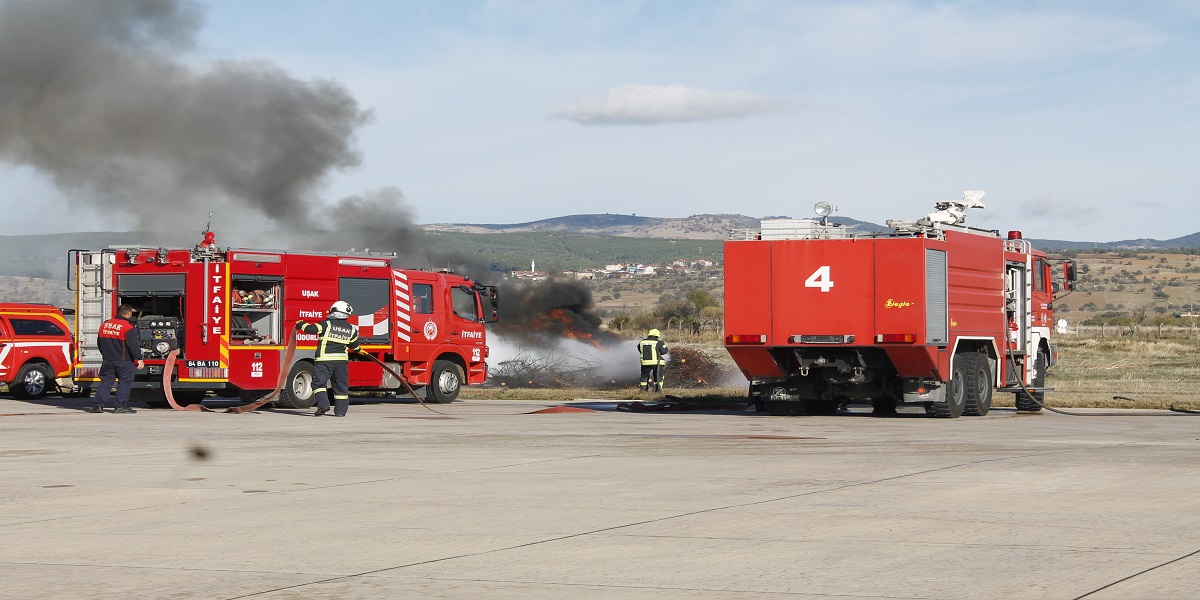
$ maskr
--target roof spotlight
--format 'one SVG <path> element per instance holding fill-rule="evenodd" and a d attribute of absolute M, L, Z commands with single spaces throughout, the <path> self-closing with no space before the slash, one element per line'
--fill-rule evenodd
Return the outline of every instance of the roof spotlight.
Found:
<path fill-rule="evenodd" d="M 832 213 L 836 212 L 837 208 L 828 202 L 823 201 L 815 204 L 814 207 L 814 211 L 821 219 L 821 226 L 828 226 L 828 218 Z"/>

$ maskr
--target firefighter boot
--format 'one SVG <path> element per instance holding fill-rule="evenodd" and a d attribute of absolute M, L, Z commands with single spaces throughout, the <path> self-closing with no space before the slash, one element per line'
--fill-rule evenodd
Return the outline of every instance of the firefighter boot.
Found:
<path fill-rule="evenodd" d="M 345 417 L 348 411 L 349 401 L 348 399 L 337 399 L 334 403 L 334 417 Z"/>
<path fill-rule="evenodd" d="M 104 413 L 103 406 L 101 405 L 94 405 L 86 412 L 93 413 Z"/>
<path fill-rule="evenodd" d="M 644 392 L 648 391 L 649 387 L 649 383 L 648 381 L 643 379 L 640 383 L 640 391 Z"/>
<path fill-rule="evenodd" d="M 314 414 L 314 416 L 319 417 L 324 415 L 330 410 L 326 407 L 319 407 Z"/>

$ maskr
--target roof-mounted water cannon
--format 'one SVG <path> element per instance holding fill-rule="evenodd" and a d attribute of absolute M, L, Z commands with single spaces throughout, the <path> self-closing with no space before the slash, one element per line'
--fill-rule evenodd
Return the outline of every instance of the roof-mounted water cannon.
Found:
<path fill-rule="evenodd" d="M 961 201 L 940 201 L 935 204 L 936 211 L 926 215 L 925 220 L 932 224 L 961 225 L 965 223 L 967 208 L 986 208 L 980 200 L 986 192 L 982 190 L 966 190 Z"/>
<path fill-rule="evenodd" d="M 209 211 L 208 221 L 205 228 L 202 232 L 202 241 L 193 249 L 193 254 L 197 256 L 215 256 L 218 252 L 215 242 L 215 234 L 211 229 L 211 221 L 213 212 Z"/>
<path fill-rule="evenodd" d="M 202 241 L 200 245 L 201 248 L 212 248 L 215 244 L 215 234 L 211 229 L 211 223 L 213 212 L 209 211 L 206 227 L 202 232 Z"/>
<path fill-rule="evenodd" d="M 935 211 L 916 221 L 887 220 L 886 224 L 897 231 L 914 232 L 930 232 L 939 228 L 944 225 L 961 226 L 965 223 L 966 218 L 965 213 L 968 208 L 986 208 L 980 200 L 986 192 L 982 190 L 966 190 L 961 201 L 940 201 L 935 204 Z"/>

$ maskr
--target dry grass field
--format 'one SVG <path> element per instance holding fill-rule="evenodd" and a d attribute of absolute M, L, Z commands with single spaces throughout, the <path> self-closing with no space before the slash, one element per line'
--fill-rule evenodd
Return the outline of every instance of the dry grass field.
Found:
<path fill-rule="evenodd" d="M 1049 371 L 1047 382 L 1055 391 L 1047 393 L 1046 404 L 1056 407 L 1105 407 L 1166 409 L 1173 405 L 1180 408 L 1200 409 L 1200 339 L 1168 338 L 1059 336 L 1058 341 L 1060 352 L 1060 363 Z M 1114 400 L 1113 396 L 1119 396 L 1133 400 Z"/>
<path fill-rule="evenodd" d="M 1200 255 L 1123 251 L 1080 254 L 1074 256 L 1078 266 L 1079 275 L 1078 290 L 1056 302 L 1056 316 L 1066 318 L 1072 325 L 1105 312 L 1149 316 L 1175 314 L 1200 307 Z"/>
<path fill-rule="evenodd" d="M 1047 384 L 1054 389 L 1046 394 L 1047 405 L 1057 408 L 1116 408 L 1167 409 L 1172 406 L 1200 411 L 1200 340 L 1194 335 L 1189 339 L 1184 329 L 1172 332 L 1182 337 L 1162 338 L 1111 335 L 1105 337 L 1065 335 L 1057 337 L 1060 353 L 1060 363 L 1049 370 Z M 463 390 L 462 397 L 481 399 L 507 398 L 562 402 L 581 399 L 615 400 L 646 400 L 652 397 L 632 388 L 623 390 L 577 389 L 469 388 Z M 688 389 L 667 389 L 666 393 L 679 397 L 725 397 L 733 401 L 745 398 L 745 386 Z M 714 336 L 705 336 L 692 342 L 681 340 L 675 344 L 701 349 L 709 355 L 732 364 Z M 999 392 L 994 398 L 994 406 L 1013 406 L 1013 394 Z M 1116 395 L 1130 400 L 1114 400 Z"/>

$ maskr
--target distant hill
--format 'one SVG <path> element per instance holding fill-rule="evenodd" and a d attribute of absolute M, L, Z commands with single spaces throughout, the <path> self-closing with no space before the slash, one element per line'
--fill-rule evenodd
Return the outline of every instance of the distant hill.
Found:
<path fill-rule="evenodd" d="M 738 214 L 701 214 L 678 219 L 607 213 L 571 215 L 515 224 L 430 224 L 422 227 L 431 235 L 430 243 L 467 254 L 498 271 L 525 268 L 533 257 L 547 269 L 572 269 L 614 262 L 659 262 L 675 258 L 719 257 L 720 243 L 734 230 L 759 229 L 761 219 Z M 66 253 L 70 248 L 100 248 L 112 245 L 164 245 L 172 247 L 190 246 L 200 238 L 196 231 L 158 232 L 85 232 L 57 234 L 0 236 L 0 275 L 56 279 L 63 279 L 66 271 Z M 1052 251 L 1200 249 L 1200 232 L 1168 240 L 1143 239 L 1108 242 L 1082 242 L 1041 239 L 1030 239 L 1035 248 Z M 843 217 L 830 217 L 831 222 L 848 226 L 855 234 L 888 231 L 884 225 Z M 271 232 L 254 232 L 252 247 L 280 247 L 268 241 L 277 238 Z M 238 246 L 237 236 L 228 233 L 220 240 Z M 681 244 L 688 239 L 704 245 Z"/>
<path fill-rule="evenodd" d="M 761 219 L 738 214 L 703 214 L 680 218 L 649 217 L 606 213 L 571 215 L 515 224 L 477 224 L 449 223 L 424 225 L 426 231 L 482 234 L 552 232 L 668 239 L 725 239 L 731 230 L 759 228 Z M 1035 247 L 1044 250 L 1086 250 L 1175 249 L 1200 248 L 1200 232 L 1168 240 L 1143 239 L 1106 242 L 1029 239 Z M 853 232 L 862 233 L 890 231 L 886 226 L 845 217 L 830 217 L 830 222 L 849 226 Z"/>
<path fill-rule="evenodd" d="M 480 224 L 448 223 L 424 225 L 426 231 L 441 233 L 471 233 L 480 234 L 554 232 L 664 239 L 694 239 L 725 240 L 732 230 L 759 229 L 761 219 L 738 214 L 703 214 L 680 218 L 647 217 L 632 215 L 606 214 L 572 215 L 522 223 L 506 224 Z M 880 225 L 843 217 L 832 217 L 831 222 L 854 227 L 854 231 L 863 232 L 881 231 L 887 229 Z"/>

